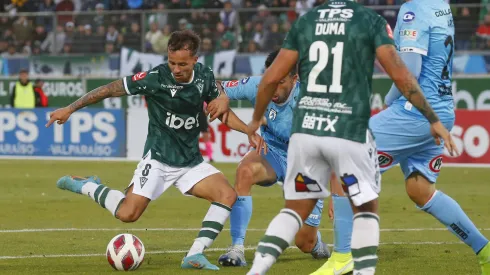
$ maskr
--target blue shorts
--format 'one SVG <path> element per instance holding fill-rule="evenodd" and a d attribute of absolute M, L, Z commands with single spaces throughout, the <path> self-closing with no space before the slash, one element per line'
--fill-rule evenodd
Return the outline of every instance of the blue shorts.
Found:
<path fill-rule="evenodd" d="M 287 154 L 286 152 L 282 152 L 282 150 L 276 149 L 272 147 L 268 147 L 268 152 L 264 155 L 262 152 L 262 157 L 266 160 L 276 173 L 276 181 L 279 181 L 284 182 L 287 166 Z M 271 183 L 273 184 L 260 185 L 267 187 L 267 186 L 271 186 L 276 183 Z"/>
<path fill-rule="evenodd" d="M 393 105 L 370 118 L 369 126 L 372 131 L 376 141 L 380 170 L 382 173 L 399 163 L 406 179 L 414 172 L 418 172 L 428 179 L 431 183 L 435 183 L 442 166 L 442 156 L 444 148 L 443 142 L 437 146 L 430 132 L 430 124 L 426 119 L 404 110 L 403 106 Z M 454 124 L 454 119 L 445 120 L 440 120 L 450 132 Z"/>
<path fill-rule="evenodd" d="M 269 147 L 268 153 L 262 156 L 271 166 L 274 170 L 276 174 L 276 180 L 283 182 L 285 178 L 287 166 L 287 153 L 277 149 Z M 320 224 L 323 208 L 323 200 L 318 200 L 312 212 L 304 223 L 308 225 L 314 227 L 318 227 Z M 259 186 L 268 187 L 274 185 L 275 183 L 270 184 L 262 185 Z"/>

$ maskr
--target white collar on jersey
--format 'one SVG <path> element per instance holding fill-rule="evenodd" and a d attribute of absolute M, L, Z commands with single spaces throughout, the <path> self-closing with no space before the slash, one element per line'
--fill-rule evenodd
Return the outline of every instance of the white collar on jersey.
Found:
<path fill-rule="evenodd" d="M 192 76 L 189 82 L 185 83 L 178 83 L 181 84 L 191 84 L 193 82 L 194 78 L 194 69 L 192 72 Z M 172 76 L 174 79 L 175 81 L 175 78 L 172 72 Z"/>
<path fill-rule="evenodd" d="M 277 106 L 281 107 L 287 104 L 288 104 L 292 97 L 293 99 L 294 95 L 294 90 L 296 89 L 297 85 L 298 85 L 300 84 L 296 83 L 295 84 L 290 92 L 290 93 L 287 100 L 284 102 L 279 104 L 277 103 L 273 103 Z"/>

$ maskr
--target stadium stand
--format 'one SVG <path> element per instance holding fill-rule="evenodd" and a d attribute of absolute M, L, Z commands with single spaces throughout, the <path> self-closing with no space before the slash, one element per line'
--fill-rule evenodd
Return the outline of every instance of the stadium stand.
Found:
<path fill-rule="evenodd" d="M 152 0 L 12 0 L 11 3 L 0 7 L 0 11 L 9 15 L 0 18 L 0 54 L 4 57 L 23 55 L 101 53 L 113 54 L 119 52 L 122 46 L 145 52 L 164 54 L 170 33 L 178 29 L 192 29 L 200 34 L 203 42 L 203 51 L 210 52 L 235 48 L 244 53 L 258 53 L 269 52 L 279 47 L 292 23 L 307 10 L 324 2 L 324 0 L 272 0 L 266 1 L 244 0 L 221 1 L 183 0 L 160 1 Z M 464 4 L 478 4 L 482 1 L 466 0 L 450 1 L 459 5 L 453 9 L 454 18 L 457 28 L 458 50 L 484 50 L 490 48 L 490 17 L 485 6 L 460 6 Z M 394 27 L 398 10 L 401 0 L 363 0 L 364 4 L 373 6 Z"/>

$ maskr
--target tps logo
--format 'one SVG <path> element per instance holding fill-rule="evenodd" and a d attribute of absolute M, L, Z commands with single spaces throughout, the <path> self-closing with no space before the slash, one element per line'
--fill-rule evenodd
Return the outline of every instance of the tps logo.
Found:
<path fill-rule="evenodd" d="M 440 172 L 440 170 L 442 166 L 443 158 L 442 160 L 442 155 L 439 155 L 431 160 L 429 164 L 429 167 L 431 171 L 436 173 Z"/>
<path fill-rule="evenodd" d="M 295 188 L 296 192 L 322 192 L 321 188 L 318 183 L 314 180 L 308 177 L 303 175 L 300 173 L 298 173 L 295 179 Z"/>
<path fill-rule="evenodd" d="M 134 82 L 142 79 L 146 77 L 147 73 L 148 72 L 140 72 L 138 73 L 134 75 L 133 74 L 132 81 Z"/>
<path fill-rule="evenodd" d="M 403 21 L 408 23 L 409 22 L 413 21 L 415 18 L 415 14 L 412 12 L 406 12 L 403 17 Z"/>
<path fill-rule="evenodd" d="M 33 142 L 38 139 L 39 135 L 39 130 L 35 123 L 39 120 L 37 116 L 34 112 L 29 111 L 21 112 L 17 114 L 9 111 L 2 111 L 0 114 L 0 142 L 6 142 L 6 135 L 11 132 L 14 133 L 15 138 L 18 142 L 25 143 L 29 143 Z"/>

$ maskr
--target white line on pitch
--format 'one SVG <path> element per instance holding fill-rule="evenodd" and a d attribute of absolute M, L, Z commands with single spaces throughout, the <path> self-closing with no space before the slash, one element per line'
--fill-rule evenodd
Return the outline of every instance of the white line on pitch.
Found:
<path fill-rule="evenodd" d="M 98 257 L 105 256 L 105 254 L 49 254 L 45 255 L 37 255 L 15 256 L 0 256 L 0 260 L 17 259 L 47 258 L 52 258 L 75 257 Z M 383 243 L 380 243 L 380 245 L 446 245 L 463 244 L 463 242 L 387 242 Z M 189 250 L 163 250 L 161 251 L 147 251 L 146 254 L 176 254 L 185 253 Z M 205 250 L 209 252 L 227 251 L 228 248 L 210 248 Z M 245 250 L 255 250 L 257 247 L 246 247 Z M 289 247 L 293 249 L 297 249 L 297 247 Z M 333 246 L 331 243 L 329 246 Z"/>
<path fill-rule="evenodd" d="M 0 230 L 0 233 L 21 233 L 44 232 L 58 232 L 81 231 L 198 231 L 202 228 L 28 228 L 24 229 L 10 229 Z M 399 232 L 422 231 L 446 231 L 446 228 L 386 228 L 381 230 L 381 232 Z M 266 229 L 251 228 L 246 231 L 265 231 Z M 490 231 L 490 228 L 480 228 L 479 231 Z M 321 231 L 333 231 L 333 229 L 323 228 L 322 227 Z M 223 229 L 223 231 L 228 231 L 231 229 Z"/>

